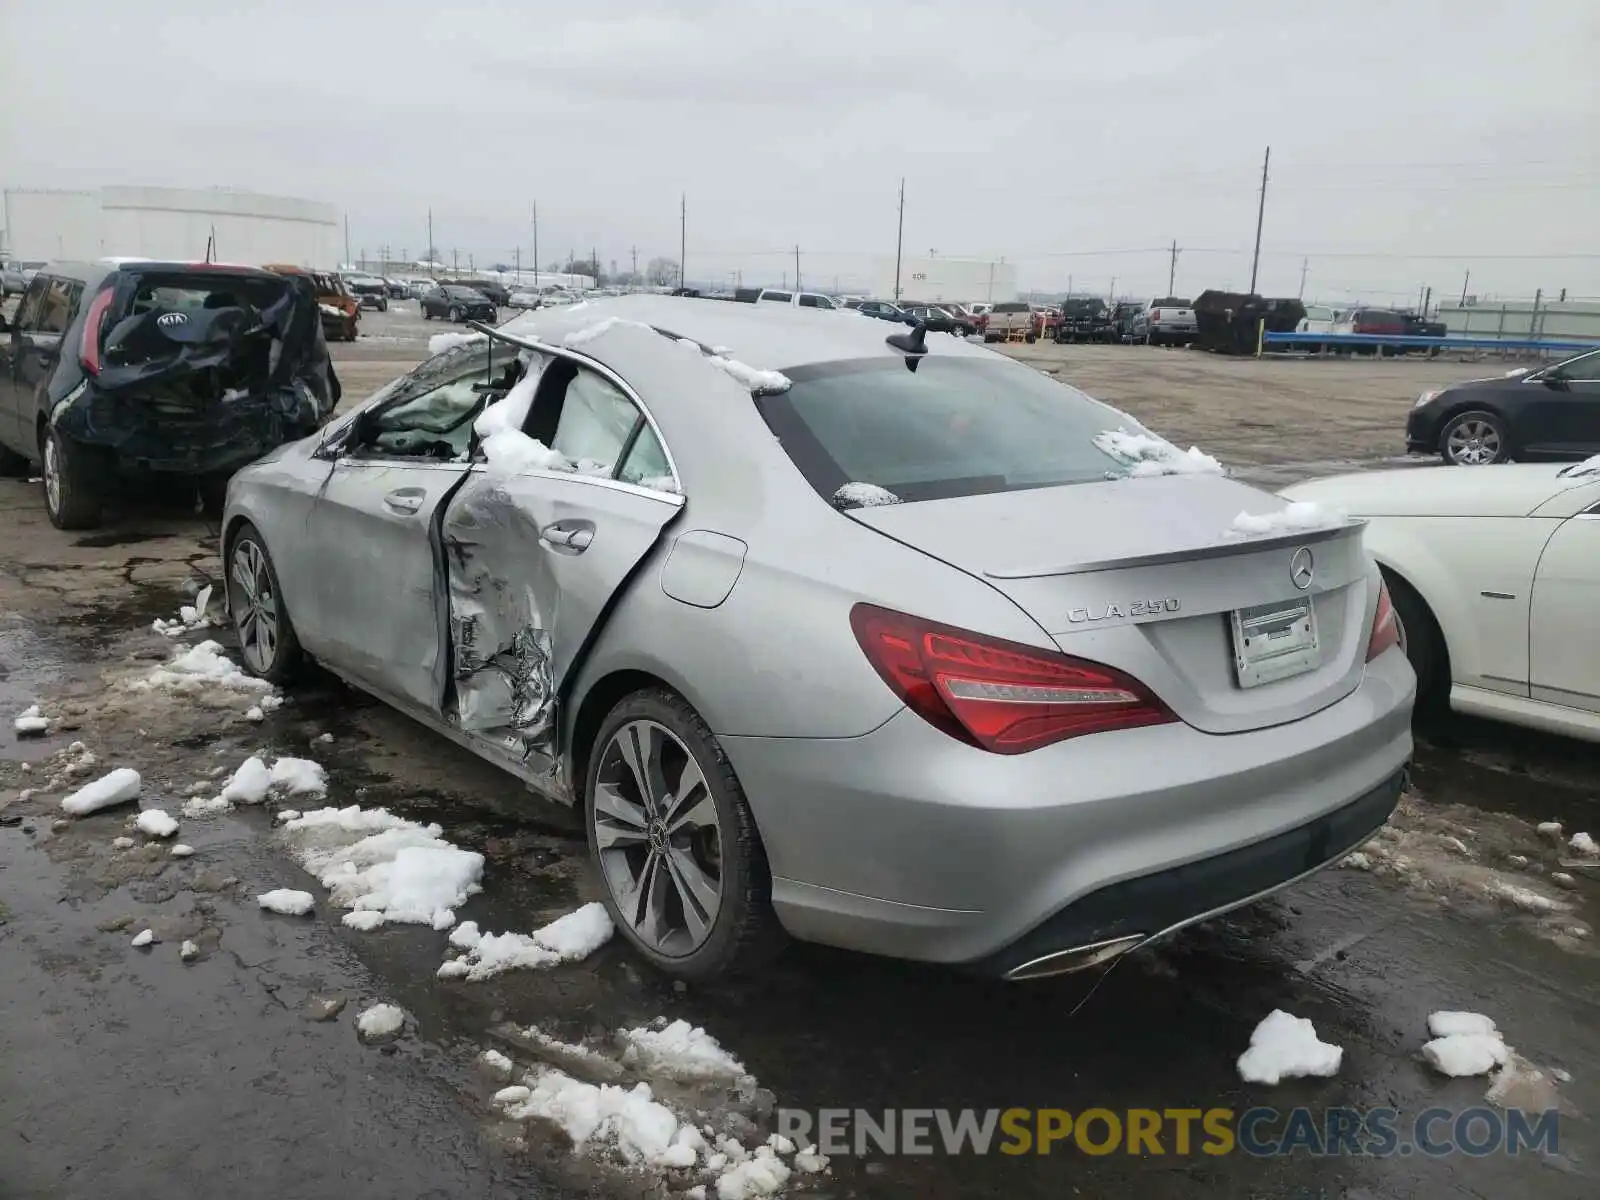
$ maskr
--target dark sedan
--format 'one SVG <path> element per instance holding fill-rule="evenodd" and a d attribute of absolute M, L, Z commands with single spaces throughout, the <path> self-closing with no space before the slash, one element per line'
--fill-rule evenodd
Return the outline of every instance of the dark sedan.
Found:
<path fill-rule="evenodd" d="M 846 301 L 844 306 L 874 318 L 899 323 L 908 323 L 908 315 L 897 305 L 886 301 L 867 299 Z"/>
<path fill-rule="evenodd" d="M 1600 452 L 1600 353 L 1598 349 L 1541 369 L 1458 383 L 1422 394 L 1406 420 L 1407 449 L 1414 453 L 1439 454 L 1448 464 L 1480 465 L 1511 460 L 1581 459 Z"/>
<path fill-rule="evenodd" d="M 423 319 L 442 318 L 458 323 L 468 320 L 495 322 L 498 318 L 498 311 L 493 301 L 476 289 L 453 284 L 444 284 L 427 291 L 419 298 Z"/>
<path fill-rule="evenodd" d="M 910 305 L 903 310 L 910 321 L 922 323 L 929 332 L 945 332 L 964 337 L 974 331 L 967 322 L 959 319 L 950 312 L 936 305 Z"/>
<path fill-rule="evenodd" d="M 475 279 L 443 280 L 446 285 L 466 287 L 483 294 L 498 306 L 503 307 L 509 305 L 510 290 L 503 285 L 493 281 Z"/>

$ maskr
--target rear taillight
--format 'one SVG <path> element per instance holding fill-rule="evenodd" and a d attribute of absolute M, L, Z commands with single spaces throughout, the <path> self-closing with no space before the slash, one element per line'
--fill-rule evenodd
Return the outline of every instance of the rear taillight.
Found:
<path fill-rule="evenodd" d="M 1394 609 L 1386 582 L 1380 581 L 1380 591 L 1369 638 L 1366 661 L 1370 662 L 1385 651 L 1400 644 L 1400 629 L 1398 617 Z"/>
<path fill-rule="evenodd" d="M 1162 311 L 1158 309 L 1156 310 L 1152 310 L 1150 314 L 1150 319 L 1159 321 L 1162 316 Z"/>
<path fill-rule="evenodd" d="M 998 754 L 1019 754 L 1078 735 L 1173 722 L 1177 716 L 1136 680 L 1112 667 L 994 638 L 866 604 L 858 604 L 851 610 L 851 627 L 869 661 L 891 689 L 922 718 L 956 739 Z"/>
<path fill-rule="evenodd" d="M 108 287 L 100 291 L 95 297 L 86 313 L 80 342 L 79 359 L 84 369 L 92 374 L 98 374 L 101 368 L 102 328 L 105 316 L 114 298 L 113 289 Z"/>

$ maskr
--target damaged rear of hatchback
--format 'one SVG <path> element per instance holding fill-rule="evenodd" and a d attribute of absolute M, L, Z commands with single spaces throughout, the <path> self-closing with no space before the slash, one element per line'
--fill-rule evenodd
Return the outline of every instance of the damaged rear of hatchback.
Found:
<path fill-rule="evenodd" d="M 123 263 L 50 264 L 19 307 L 14 325 L 0 333 L 5 359 L 0 398 L 0 438 L 11 450 L 41 464 L 49 517 L 61 529 L 83 529 L 98 524 L 104 503 L 121 482 L 154 474 L 192 479 L 199 490 L 218 490 L 232 472 L 278 446 L 314 432 L 337 406 L 340 390 L 325 343 L 315 290 L 306 278 L 218 264 Z"/>

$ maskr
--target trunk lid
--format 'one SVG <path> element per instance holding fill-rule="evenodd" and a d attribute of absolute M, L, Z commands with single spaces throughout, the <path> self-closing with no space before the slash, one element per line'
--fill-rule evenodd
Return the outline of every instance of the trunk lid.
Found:
<path fill-rule="evenodd" d="M 1144 682 L 1186 722 L 1209 733 L 1231 733 L 1285 723 L 1314 713 L 1350 693 L 1361 681 L 1375 595 L 1358 522 L 1310 532 L 1241 538 L 1228 533 L 1238 512 L 1269 513 L 1285 507 L 1278 498 L 1223 477 L 1189 475 L 1130 479 L 954 498 L 852 510 L 850 518 L 991 584 L 1034 618 L 1064 652 L 1120 668 Z M 1286 677 L 1241 684 L 1260 673 L 1236 662 L 1235 613 L 1258 609 L 1251 616 L 1290 611 L 1309 599 L 1316 646 L 1299 652 L 1302 668 Z M 1303 550 L 1312 561 L 1310 585 L 1298 587 L 1290 566 Z"/>

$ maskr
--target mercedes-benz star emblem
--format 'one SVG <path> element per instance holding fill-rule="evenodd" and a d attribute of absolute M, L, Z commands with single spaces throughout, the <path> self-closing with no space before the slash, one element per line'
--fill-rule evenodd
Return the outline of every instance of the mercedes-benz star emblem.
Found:
<path fill-rule="evenodd" d="M 1312 552 L 1308 547 L 1301 547 L 1292 556 L 1290 566 L 1291 579 L 1297 589 L 1304 590 L 1309 589 L 1314 577 L 1314 560 Z"/>

